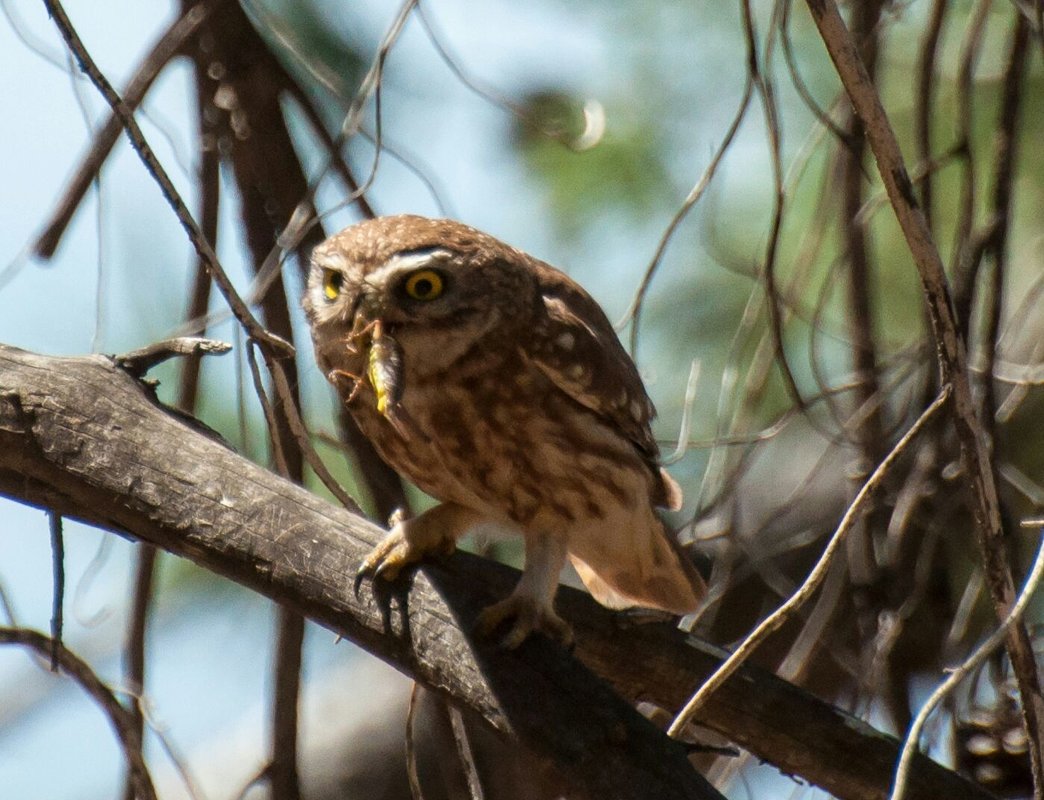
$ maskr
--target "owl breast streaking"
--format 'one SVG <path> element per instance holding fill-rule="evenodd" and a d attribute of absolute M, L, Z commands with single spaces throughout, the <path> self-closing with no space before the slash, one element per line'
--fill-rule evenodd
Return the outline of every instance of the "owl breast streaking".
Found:
<path fill-rule="evenodd" d="M 388 462 L 441 504 L 414 518 L 399 522 L 361 567 L 361 574 L 393 579 L 403 567 L 431 552 L 452 550 L 457 539 L 474 526 L 489 523 L 525 537 L 525 568 L 513 595 L 485 610 L 479 627 L 487 632 L 510 620 L 505 642 L 514 647 L 535 629 L 566 641 L 572 634 L 552 608 L 559 575 L 568 556 L 593 597 L 611 608 L 644 606 L 681 614 L 694 610 L 705 592 L 703 582 L 654 511 L 655 506 L 678 508 L 681 490 L 660 466 L 650 424 L 655 412 L 635 367 L 599 306 L 579 285 L 551 266 L 459 222 L 397 215 L 363 222 L 337 233 L 314 250 L 305 302 L 319 366 L 338 390 L 360 428 Z"/>

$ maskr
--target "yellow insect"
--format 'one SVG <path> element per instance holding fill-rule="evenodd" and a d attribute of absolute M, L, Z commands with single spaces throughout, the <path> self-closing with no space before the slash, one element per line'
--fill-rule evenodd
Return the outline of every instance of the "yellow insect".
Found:
<path fill-rule="evenodd" d="M 401 414 L 405 413 L 400 404 L 402 395 L 402 359 L 401 348 L 396 340 L 385 332 L 382 324 L 378 319 L 348 337 L 345 346 L 352 353 L 357 353 L 359 349 L 356 342 L 368 334 L 370 341 L 368 353 L 366 375 L 376 396 L 375 406 L 380 414 L 389 420 L 404 438 L 408 438 Z M 343 369 L 333 369 L 327 377 L 334 382 L 340 378 L 347 378 L 352 382 L 351 389 L 344 401 L 348 406 L 354 401 L 362 387 L 362 377 Z"/>
<path fill-rule="evenodd" d="M 368 375 L 377 397 L 377 411 L 390 419 L 401 399 L 401 381 L 402 359 L 401 350 L 397 342 L 385 332 L 381 323 L 378 321 L 374 323 L 368 361 Z"/>

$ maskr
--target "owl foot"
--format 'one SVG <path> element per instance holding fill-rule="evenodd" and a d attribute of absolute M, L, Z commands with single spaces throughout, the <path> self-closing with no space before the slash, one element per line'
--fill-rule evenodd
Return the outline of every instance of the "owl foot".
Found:
<path fill-rule="evenodd" d="M 508 649 L 516 649 L 532 632 L 539 632 L 567 647 L 573 645 L 573 635 L 571 627 L 555 613 L 551 606 L 525 594 L 512 594 L 511 596 L 484 609 L 479 616 L 476 628 L 478 633 L 483 636 L 489 636 L 506 621 L 512 620 L 511 626 L 500 642 Z"/>
<path fill-rule="evenodd" d="M 404 519 L 397 513 L 389 520 L 390 532 L 364 561 L 356 576 L 355 585 L 356 594 L 362 581 L 366 578 L 379 578 L 390 581 L 394 580 L 403 568 L 420 561 L 428 555 L 448 555 L 454 551 L 456 540 L 480 519 L 475 512 L 462 506 L 447 502 L 434 507 L 411 519 Z"/>
<path fill-rule="evenodd" d="M 366 559 L 357 574 L 356 586 L 366 577 L 378 578 L 390 581 L 395 580 L 403 568 L 420 561 L 428 555 L 447 555 L 455 551 L 455 536 L 447 535 L 444 529 L 426 523 L 425 517 L 421 517 L 397 522 L 388 534 Z"/>

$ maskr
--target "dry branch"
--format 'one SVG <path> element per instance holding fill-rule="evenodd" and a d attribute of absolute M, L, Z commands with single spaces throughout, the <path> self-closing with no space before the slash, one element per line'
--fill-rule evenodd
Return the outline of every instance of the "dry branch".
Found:
<path fill-rule="evenodd" d="M 89 666 L 65 647 L 37 631 L 20 628 L 0 627 L 0 645 L 18 645 L 34 651 L 39 657 L 56 659 L 60 670 L 78 683 L 109 719 L 128 764 L 131 782 L 138 800 L 158 800 L 141 751 L 141 738 L 132 714 L 120 704 L 110 688 L 102 682 Z"/>
<path fill-rule="evenodd" d="M 292 352 L 290 345 L 267 331 L 254 317 L 249 307 L 239 295 L 220 263 L 211 244 L 206 238 L 137 124 L 133 111 L 105 77 L 84 45 L 59 0 L 45 0 L 45 6 L 70 50 L 83 71 L 103 96 L 119 120 L 133 147 L 176 215 L 201 260 L 205 263 L 212 278 L 221 291 L 237 319 L 256 341 L 286 353 Z"/>
<path fill-rule="evenodd" d="M 95 133 L 91 145 L 40 235 L 32 247 L 34 252 L 39 258 L 49 259 L 53 256 L 72 218 L 116 143 L 123 128 L 120 117 L 114 112 Z M 169 63 L 181 53 L 186 43 L 197 31 L 210 12 L 209 3 L 199 3 L 186 10 L 164 33 L 141 62 L 123 93 L 123 101 L 131 111 L 138 108 L 156 79 Z"/>
<path fill-rule="evenodd" d="M 724 663 L 704 682 L 672 723 L 669 733 L 678 734 L 690 718 L 704 705 L 721 684 L 725 682 L 753 652 L 757 647 L 795 615 L 800 608 L 816 593 L 826 578 L 834 557 L 850 532 L 864 517 L 866 509 L 890 474 L 892 468 L 910 444 L 944 406 L 949 398 L 949 387 L 945 387 L 939 396 L 922 414 L 868 478 L 856 495 L 805 581 L 782 605 L 760 623 L 739 645 Z"/>
<path fill-rule="evenodd" d="M 52 358 L 0 346 L 0 494 L 120 531 L 190 559 L 275 600 L 350 639 L 547 757 L 598 797 L 706 797 L 715 795 L 688 765 L 683 749 L 634 712 L 631 702 L 646 700 L 672 711 L 719 665 L 723 653 L 663 624 L 621 629 L 622 619 L 578 592 L 562 590 L 558 605 L 577 633 L 577 657 L 615 688 L 626 701 L 558 647 L 537 636 L 515 652 L 469 636 L 478 612 L 493 599 L 507 594 L 517 572 L 464 553 L 421 569 L 411 581 L 399 583 L 376 596 L 368 589 L 353 597 L 348 580 L 383 531 L 236 455 L 209 434 L 193 428 L 158 405 L 147 388 L 102 357 Z M 771 675 L 744 666 L 712 696 L 698 720 L 776 766 L 844 798 L 885 798 L 898 754 L 897 742 Z M 920 756 L 911 774 L 910 797 L 988 798 L 983 790 Z"/>
<path fill-rule="evenodd" d="M 918 270 L 934 336 L 942 382 L 953 385 L 952 419 L 961 453 L 961 462 L 976 524 L 984 572 L 997 617 L 1005 620 L 1014 605 L 1016 594 L 1002 519 L 990 447 L 977 414 L 977 403 L 972 394 L 965 343 L 957 319 L 942 262 L 923 213 L 918 204 L 895 134 L 873 83 L 837 7 L 833 0 L 807 0 L 809 9 L 857 115 L 861 118 L 886 191 Z M 1044 717 L 1044 698 L 1028 632 L 1021 622 L 1008 628 L 1007 648 L 1021 697 L 1023 716 L 1029 741 L 1036 795 L 1044 795 L 1044 738 L 1040 732 Z"/>
<path fill-rule="evenodd" d="M 896 774 L 896 782 L 889 800 L 902 800 L 905 793 L 906 773 L 910 759 L 919 746 L 919 738 L 929 717 L 936 707 L 965 680 L 969 678 L 1002 644 L 1010 626 L 1022 617 L 1038 585 L 1044 570 L 1044 547 L 1038 547 L 1038 552 L 1033 566 L 1020 595 L 1007 619 L 959 667 L 953 669 L 947 677 L 932 693 L 919 710 L 908 732 Z"/>

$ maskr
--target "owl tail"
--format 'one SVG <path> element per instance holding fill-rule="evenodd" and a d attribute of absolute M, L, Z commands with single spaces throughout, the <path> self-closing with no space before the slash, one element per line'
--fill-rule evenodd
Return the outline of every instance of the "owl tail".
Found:
<path fill-rule="evenodd" d="M 621 609 L 637 606 L 657 609 L 681 615 L 695 611 L 706 593 L 706 584 L 687 555 L 657 519 L 661 529 L 658 535 L 646 537 L 644 553 L 634 553 L 634 559 L 614 559 L 611 565 L 601 558 L 598 572 L 578 555 L 570 552 L 570 560 L 587 589 L 598 602 L 610 608 Z"/>

